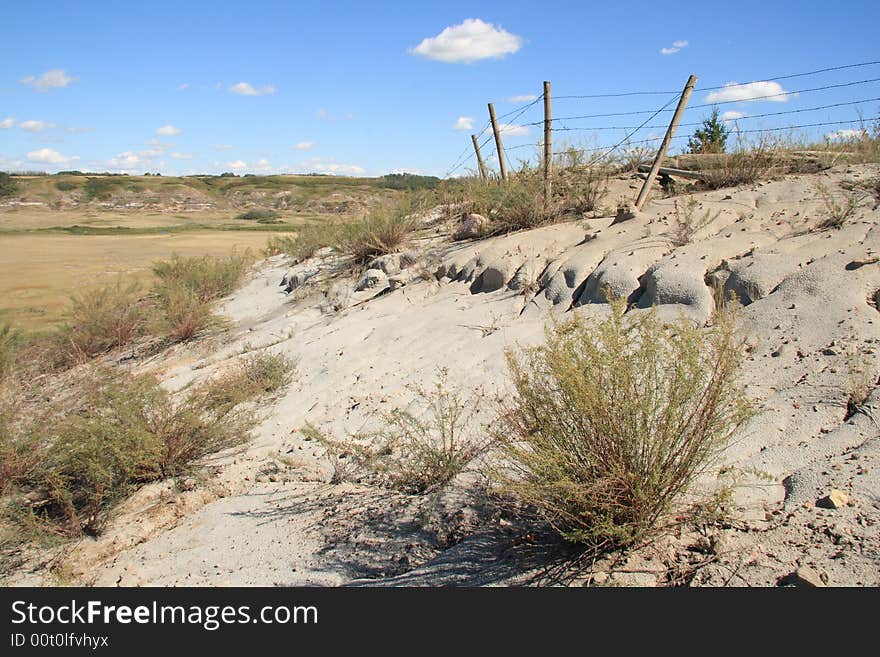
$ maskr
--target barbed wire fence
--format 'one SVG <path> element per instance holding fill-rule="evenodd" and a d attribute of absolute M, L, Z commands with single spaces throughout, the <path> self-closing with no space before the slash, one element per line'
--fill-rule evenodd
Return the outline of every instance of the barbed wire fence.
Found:
<path fill-rule="evenodd" d="M 574 152 L 587 155 L 587 168 L 607 162 L 623 150 L 630 151 L 637 147 L 648 148 L 659 143 L 663 146 L 655 153 L 653 170 L 658 169 L 670 144 L 690 136 L 675 133 L 678 128 L 692 128 L 704 125 L 704 120 L 681 121 L 682 116 L 711 108 L 739 103 L 766 100 L 779 102 L 802 96 L 835 90 L 874 86 L 873 93 L 860 94 L 862 98 L 780 111 L 746 114 L 739 112 L 725 120 L 735 134 L 740 135 L 786 132 L 823 127 L 865 126 L 866 122 L 880 121 L 880 114 L 866 119 L 858 108 L 880 101 L 880 95 L 876 91 L 880 77 L 868 77 L 785 91 L 776 83 L 780 81 L 880 66 L 880 61 L 869 61 L 759 79 L 755 82 L 742 84 L 734 83 L 706 86 L 695 86 L 696 78 L 692 75 L 684 91 L 668 90 L 631 90 L 605 93 L 555 95 L 551 100 L 569 103 L 610 99 L 662 96 L 667 98 L 658 108 L 627 111 L 550 115 L 550 83 L 546 82 L 542 93 L 534 95 L 533 99 L 498 116 L 494 116 L 494 105 L 489 104 L 490 119 L 471 137 L 471 141 L 450 166 L 444 177 L 448 178 L 463 170 L 470 175 L 478 173 L 487 181 L 490 176 L 482 165 L 477 173 L 471 165 L 475 159 L 481 163 L 494 161 L 504 177 L 504 163 L 510 161 L 508 153 L 529 148 L 540 154 L 543 149 L 545 178 L 549 177 L 554 158 L 569 156 Z M 857 108 L 858 118 L 842 120 L 816 121 L 771 127 L 751 128 L 749 122 L 764 119 L 842 109 Z M 581 149 L 568 146 L 560 153 L 552 153 L 552 133 L 577 134 L 590 134 L 598 145 L 601 141 L 599 135 L 613 131 L 622 132 L 623 136 L 607 145 Z M 527 134 L 530 128 L 544 126 L 544 140 L 509 146 L 503 144 L 504 137 L 514 138 Z M 620 117 L 647 117 L 642 123 L 622 121 L 620 125 L 601 125 L 597 119 L 612 119 Z M 543 101 L 545 115 L 539 120 L 521 121 L 522 117 Z M 494 139 L 497 145 L 491 159 L 483 160 L 481 152 Z M 690 105 L 688 101 L 691 93 L 707 93 L 706 102 Z M 672 120 L 669 124 L 653 122 L 657 117 L 674 112 Z M 665 135 L 651 135 L 639 138 L 645 131 L 665 130 Z M 754 89 L 771 92 L 754 94 Z M 651 183 L 650 175 L 645 186 Z M 678 99 L 678 107 L 672 107 Z"/>

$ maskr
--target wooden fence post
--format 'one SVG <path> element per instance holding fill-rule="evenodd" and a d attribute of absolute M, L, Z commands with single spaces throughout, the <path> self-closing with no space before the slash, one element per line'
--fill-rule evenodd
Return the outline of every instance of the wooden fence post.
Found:
<path fill-rule="evenodd" d="M 551 103 L 551 85 L 550 81 L 544 81 L 544 167 L 544 207 L 546 211 L 549 207 L 551 198 L 552 150 L 552 126 Z"/>
<path fill-rule="evenodd" d="M 499 167 L 502 180 L 506 180 L 508 179 L 505 159 L 501 137 L 497 121 L 493 103 L 489 103 L 488 108 L 496 146 L 496 150 L 499 163 Z"/>
<path fill-rule="evenodd" d="M 473 145 L 479 169 L 480 176 L 483 182 L 487 182 L 488 177 L 484 161 L 483 161 L 480 150 L 477 135 L 471 135 Z"/>
<path fill-rule="evenodd" d="M 648 197 L 651 186 L 662 164 L 666 151 L 680 121 L 684 110 L 692 93 L 697 80 L 697 76 L 691 75 L 688 80 L 684 88 L 673 116 L 656 156 L 648 176 L 641 189 L 635 204 L 635 210 L 641 210 Z"/>

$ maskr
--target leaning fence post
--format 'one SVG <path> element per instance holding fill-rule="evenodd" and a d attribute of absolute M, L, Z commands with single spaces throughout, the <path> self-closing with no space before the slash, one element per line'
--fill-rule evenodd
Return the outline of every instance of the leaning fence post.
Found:
<path fill-rule="evenodd" d="M 471 135 L 473 145 L 478 165 L 480 175 L 483 182 L 487 182 L 488 178 L 486 169 L 485 164 L 482 158 L 481 153 L 479 146 L 477 135 Z"/>
<path fill-rule="evenodd" d="M 552 127 L 551 104 L 551 84 L 548 80 L 543 82 L 544 90 L 543 94 L 544 102 L 544 174 L 544 207 L 546 211 L 549 207 L 551 196 L 552 152 Z"/>
<path fill-rule="evenodd" d="M 648 176 L 641 189 L 635 204 L 635 209 L 640 211 L 648 197 L 651 186 L 662 164 L 666 151 L 680 121 L 684 110 L 692 93 L 697 80 L 696 76 L 690 75 L 681 95 L 674 114 L 655 158 Z"/>
<path fill-rule="evenodd" d="M 493 103 L 489 103 L 488 108 L 496 146 L 497 157 L 498 157 L 500 173 L 502 180 L 508 180 L 507 171 L 501 136 L 497 121 Z"/>

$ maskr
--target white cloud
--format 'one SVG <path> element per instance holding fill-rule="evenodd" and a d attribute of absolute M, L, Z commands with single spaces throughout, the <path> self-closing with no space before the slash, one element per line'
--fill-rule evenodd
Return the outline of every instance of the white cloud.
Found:
<path fill-rule="evenodd" d="M 16 119 L 12 118 L 13 117 L 9 117 L 0 122 L 0 129 L 7 129 L 11 128 L 15 125 Z"/>
<path fill-rule="evenodd" d="M 170 158 L 177 160 L 190 160 L 195 158 L 195 154 L 189 153 L 180 153 L 174 152 L 170 154 Z"/>
<path fill-rule="evenodd" d="M 353 120 L 355 116 L 353 113 L 349 112 L 342 115 L 336 115 L 323 108 L 319 108 L 315 113 L 315 117 L 320 120 L 335 121 L 343 120 L 348 121 Z"/>
<path fill-rule="evenodd" d="M 52 149 L 47 148 L 43 148 L 38 150 L 32 151 L 26 154 L 27 159 L 33 162 L 37 162 L 49 164 L 61 164 L 80 159 L 78 156 L 66 156 Z"/>
<path fill-rule="evenodd" d="M 672 43 L 671 47 L 665 47 L 660 49 L 660 54 L 665 55 L 669 55 L 674 54 L 678 52 L 682 49 L 688 46 L 688 41 L 684 40 L 677 40 Z"/>
<path fill-rule="evenodd" d="M 461 24 L 448 27 L 434 37 L 425 38 L 419 45 L 408 52 L 428 59 L 450 63 L 459 62 L 471 63 L 478 60 L 490 58 L 499 59 L 516 52 L 522 47 L 523 40 L 520 36 L 509 33 L 501 27 L 485 22 L 480 19 L 466 19 Z"/>
<path fill-rule="evenodd" d="M 55 127 L 55 123 L 50 123 L 38 120 L 27 120 L 20 123 L 19 127 L 24 130 L 30 132 L 38 132 Z"/>
<path fill-rule="evenodd" d="M 218 144 L 213 147 L 217 150 L 233 150 L 235 146 L 228 144 Z"/>
<path fill-rule="evenodd" d="M 189 88 L 189 83 L 182 83 L 178 85 L 178 89 L 181 90 L 185 90 Z"/>
<path fill-rule="evenodd" d="M 354 176 L 365 174 L 365 169 L 359 165 L 340 163 L 330 160 L 324 160 L 316 158 L 304 162 L 293 167 L 296 171 L 307 173 L 324 173 L 336 175 L 349 175 Z"/>
<path fill-rule="evenodd" d="M 242 170 L 247 168 L 247 164 L 243 161 L 241 159 L 226 163 L 226 166 L 233 170 Z"/>
<path fill-rule="evenodd" d="M 735 120 L 740 119 L 746 116 L 744 112 L 734 110 L 730 110 L 722 113 L 720 118 L 725 121 L 731 121 Z"/>
<path fill-rule="evenodd" d="M 52 69 L 44 73 L 38 77 L 32 76 L 27 76 L 19 81 L 23 84 L 31 86 L 38 91 L 43 92 L 53 88 L 62 88 L 67 86 L 76 79 L 70 76 L 62 69 Z"/>
<path fill-rule="evenodd" d="M 506 101 L 510 103 L 521 103 L 530 102 L 536 100 L 537 96 L 533 94 L 527 94 L 525 95 L 519 95 L 513 96 L 506 98 Z"/>
<path fill-rule="evenodd" d="M 831 141 L 842 140 L 849 140 L 861 138 L 866 133 L 862 130 L 852 129 L 841 129 L 826 135 L 826 139 Z"/>
<path fill-rule="evenodd" d="M 296 150 L 309 150 L 315 147 L 315 142 L 311 141 L 304 141 L 296 144 L 292 147 Z"/>
<path fill-rule="evenodd" d="M 268 85 L 258 89 L 253 87 L 250 83 L 244 82 L 239 82 L 229 87 L 229 91 L 238 95 L 253 96 L 257 96 L 270 95 L 275 93 L 276 89 L 273 85 Z"/>
<path fill-rule="evenodd" d="M 465 116 L 460 116 L 457 120 L 453 127 L 453 130 L 460 131 L 468 131 L 473 130 L 473 126 L 474 118 Z"/>
<path fill-rule="evenodd" d="M 181 134 L 182 131 L 178 128 L 172 125 L 164 125 L 157 129 L 156 132 L 157 135 L 166 136 L 173 136 Z"/>
<path fill-rule="evenodd" d="M 747 101 L 758 99 L 763 99 L 767 96 L 774 96 L 765 100 L 776 102 L 787 102 L 793 94 L 788 94 L 778 82 L 772 81 L 758 81 L 742 84 L 735 82 L 726 83 L 722 89 L 711 92 L 705 97 L 705 102 L 710 103 L 724 102 Z"/>
<path fill-rule="evenodd" d="M 502 133 L 509 136 L 525 136 L 529 134 L 529 127 L 521 125 L 498 123 L 499 131 Z"/>

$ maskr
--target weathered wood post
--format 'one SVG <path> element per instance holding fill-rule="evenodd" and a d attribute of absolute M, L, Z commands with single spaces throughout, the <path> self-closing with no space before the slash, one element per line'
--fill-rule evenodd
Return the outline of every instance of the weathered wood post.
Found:
<path fill-rule="evenodd" d="M 552 126 L 551 103 L 551 85 L 550 81 L 544 81 L 544 151 L 543 155 L 544 183 L 544 207 L 546 211 L 549 208 L 552 190 L 551 187 L 552 163 Z"/>
<path fill-rule="evenodd" d="M 505 159 L 502 141 L 493 103 L 489 103 L 488 108 L 496 146 L 496 150 L 498 159 L 501 178 L 506 181 L 508 179 Z"/>
<path fill-rule="evenodd" d="M 481 153 L 479 146 L 477 135 L 471 135 L 473 145 L 479 169 L 480 176 L 482 181 L 485 182 L 488 180 L 488 175 L 486 169 L 485 164 L 482 158 Z"/>
<path fill-rule="evenodd" d="M 649 174 L 642 187 L 635 204 L 635 209 L 640 211 L 648 197 L 651 186 L 661 166 L 670 142 L 673 137 L 682 115 L 692 93 L 697 80 L 697 76 L 691 75 L 688 80 L 684 88 L 669 126 L 655 158 Z"/>

